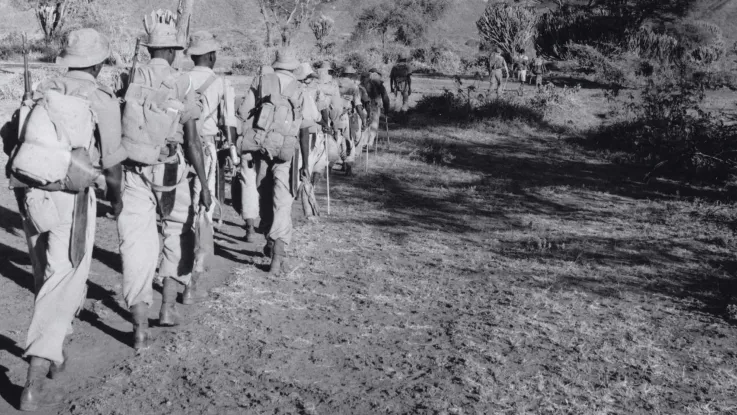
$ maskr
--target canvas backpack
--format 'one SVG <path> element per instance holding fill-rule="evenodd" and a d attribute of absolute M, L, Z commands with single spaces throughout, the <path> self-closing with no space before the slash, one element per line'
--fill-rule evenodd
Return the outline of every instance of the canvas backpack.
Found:
<path fill-rule="evenodd" d="M 14 176 L 29 184 L 43 186 L 68 180 L 68 173 L 74 169 L 74 183 L 68 183 L 77 190 L 91 186 L 101 172 L 92 167 L 88 152 L 93 143 L 97 120 L 87 96 L 92 90 L 75 95 L 66 95 L 50 88 L 40 99 L 28 103 L 29 108 L 22 108 L 19 113 L 27 113 L 25 119 L 19 121 L 19 141 L 10 161 L 10 170 Z"/>
<path fill-rule="evenodd" d="M 145 165 L 154 165 L 160 163 L 170 156 L 167 142 L 175 136 L 184 106 L 176 95 L 176 78 L 173 74 L 161 79 L 154 78 L 143 81 L 147 84 L 135 82 L 129 86 L 125 96 L 125 104 L 122 120 L 122 144 L 128 154 L 128 158 L 137 163 Z M 139 72 L 137 78 L 146 74 Z"/>
<path fill-rule="evenodd" d="M 281 81 L 276 73 L 261 75 L 256 94 L 256 105 L 249 115 L 249 118 L 252 122 L 245 132 L 242 143 L 241 151 L 258 151 L 265 150 L 271 157 L 284 161 L 292 160 L 297 143 L 297 137 L 302 119 L 301 94 L 299 82 L 295 80 L 282 88 Z"/>

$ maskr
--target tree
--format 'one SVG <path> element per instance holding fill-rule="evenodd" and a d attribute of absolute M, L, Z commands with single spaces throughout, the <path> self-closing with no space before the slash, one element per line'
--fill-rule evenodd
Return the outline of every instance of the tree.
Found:
<path fill-rule="evenodd" d="M 334 43 L 329 42 L 329 36 L 333 33 L 335 23 L 333 19 L 324 15 L 320 15 L 320 17 L 311 21 L 309 25 L 316 39 L 317 46 L 321 53 L 327 53 Z"/>
<path fill-rule="evenodd" d="M 194 4 L 194 0 L 179 0 L 179 4 L 177 10 L 177 41 L 182 45 L 186 45 L 189 40 L 189 37 L 192 19 L 192 13 Z"/>
<path fill-rule="evenodd" d="M 362 37 L 373 34 L 380 36 L 384 50 L 388 41 L 396 41 L 408 45 L 416 44 L 423 40 L 431 24 L 443 16 L 451 4 L 451 0 L 385 0 L 381 3 L 365 8 L 358 16 L 355 31 L 355 36 Z"/>
<path fill-rule="evenodd" d="M 45 41 L 48 43 L 61 31 L 66 19 L 68 8 L 68 0 L 56 1 L 40 0 L 36 7 L 36 16 L 39 23 L 44 34 Z"/>
<path fill-rule="evenodd" d="M 497 46 L 510 55 L 515 54 L 517 50 L 526 48 L 536 35 L 536 29 L 539 17 L 533 8 L 500 4 L 488 5 L 483 15 L 476 23 L 482 42 L 487 46 Z"/>
<path fill-rule="evenodd" d="M 311 17 L 317 5 L 330 0 L 258 0 L 260 11 L 266 27 L 266 39 L 267 47 L 273 47 L 275 42 L 277 46 L 289 46 L 293 34 L 301 28 L 304 22 L 308 21 Z M 274 37 L 277 32 L 279 36 L 276 43 Z"/>

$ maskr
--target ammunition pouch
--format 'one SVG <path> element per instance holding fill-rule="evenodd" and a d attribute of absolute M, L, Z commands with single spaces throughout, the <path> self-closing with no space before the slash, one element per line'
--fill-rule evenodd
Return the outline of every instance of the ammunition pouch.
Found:
<path fill-rule="evenodd" d="M 61 223 L 57 207 L 49 192 L 38 189 L 30 189 L 25 193 L 24 206 L 27 220 L 32 225 L 34 234 L 46 233 Z"/>

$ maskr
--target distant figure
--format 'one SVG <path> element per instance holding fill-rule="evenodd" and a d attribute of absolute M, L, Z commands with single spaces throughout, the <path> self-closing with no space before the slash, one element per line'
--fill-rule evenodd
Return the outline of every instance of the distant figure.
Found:
<path fill-rule="evenodd" d="M 390 91 L 395 94 L 395 98 L 398 92 L 402 94 L 402 104 L 401 111 L 406 112 L 408 108 L 409 97 L 412 93 L 411 80 L 411 70 L 407 62 L 407 58 L 403 57 L 400 57 L 397 64 L 392 69 L 390 73 Z"/>
<path fill-rule="evenodd" d="M 384 114 L 388 114 L 390 107 L 390 100 L 384 85 L 381 72 L 372 67 L 369 72 L 362 77 L 362 85 L 367 94 L 366 99 L 363 103 L 368 113 L 367 116 L 368 124 L 367 132 L 362 132 L 361 139 L 357 145 L 357 151 L 359 155 L 365 145 L 372 147 L 378 134 L 381 114 L 383 109 Z"/>
<path fill-rule="evenodd" d="M 502 92 L 503 86 L 503 72 L 506 72 L 506 77 L 509 78 L 510 74 L 506 61 L 501 55 L 502 52 L 500 48 L 496 48 L 489 61 L 490 79 L 490 90 L 496 89 L 497 97 Z"/>
<path fill-rule="evenodd" d="M 543 83 L 543 76 L 546 72 L 545 61 L 539 56 L 533 60 L 532 65 L 532 73 L 535 78 L 535 83 L 537 88 L 541 90 Z"/>
<path fill-rule="evenodd" d="M 521 51 L 522 54 L 520 58 L 520 63 L 518 77 L 520 83 L 525 83 L 527 78 L 527 74 L 530 66 L 530 58 L 526 55 L 524 51 Z"/>

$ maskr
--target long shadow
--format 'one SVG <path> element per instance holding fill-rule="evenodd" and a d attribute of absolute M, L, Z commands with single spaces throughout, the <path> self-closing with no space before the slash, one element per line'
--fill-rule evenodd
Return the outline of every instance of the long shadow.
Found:
<path fill-rule="evenodd" d="M 22 288 L 26 289 L 31 292 L 34 292 L 33 275 L 19 266 L 30 266 L 30 259 L 27 253 L 4 244 L 0 243 L 0 275 L 12 281 Z"/>
<path fill-rule="evenodd" d="M 5 400 L 8 404 L 14 408 L 18 408 L 20 403 L 20 396 L 22 392 L 23 388 L 22 386 L 13 384 L 9 378 L 7 374 L 10 370 L 4 366 L 0 366 L 0 397 Z"/>
<path fill-rule="evenodd" d="M 9 369 L 3 366 L 0 366 L 0 396 L 10 405 L 15 408 L 17 408 L 19 404 L 19 398 L 23 388 L 22 386 L 13 384 L 7 375 Z M 6 351 L 16 357 L 22 359 L 24 351 L 15 341 L 3 335 L 0 335 L 0 351 Z"/>
<path fill-rule="evenodd" d="M 13 340 L 5 336 L 0 334 L 0 350 L 6 351 L 15 356 L 19 358 L 23 357 L 24 350 Z"/>
<path fill-rule="evenodd" d="M 130 332 L 124 332 L 111 327 L 103 323 L 96 314 L 86 309 L 83 309 L 78 316 L 80 320 L 86 322 L 95 328 L 117 340 L 123 344 L 132 345 L 133 337 Z"/>
<path fill-rule="evenodd" d="M 95 246 L 93 250 L 93 259 L 97 260 L 109 268 L 118 273 L 122 273 L 122 260 L 120 254 L 109 251 L 99 247 L 100 246 Z"/>
<path fill-rule="evenodd" d="M 21 216 L 17 211 L 11 210 L 3 206 L 0 206 L 0 228 L 4 229 L 7 232 L 13 234 L 18 234 L 18 230 L 22 233 L 23 228 Z"/>

